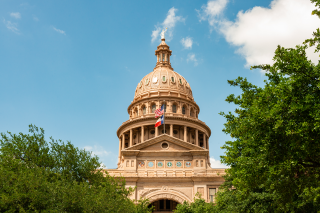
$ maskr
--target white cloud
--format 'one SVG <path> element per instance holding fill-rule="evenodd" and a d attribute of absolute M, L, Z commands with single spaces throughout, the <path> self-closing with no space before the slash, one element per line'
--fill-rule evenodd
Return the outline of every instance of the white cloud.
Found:
<path fill-rule="evenodd" d="M 216 160 L 212 157 L 210 158 L 211 168 L 230 168 L 230 167 L 225 165 L 220 162 L 220 160 Z"/>
<path fill-rule="evenodd" d="M 21 14 L 18 12 L 14 12 L 16 13 L 13 12 L 9 14 L 11 15 L 10 16 L 14 18 L 19 19 L 21 18 Z"/>
<path fill-rule="evenodd" d="M 17 28 L 17 24 L 15 23 L 10 22 L 12 21 L 7 21 L 4 19 L 3 18 L 3 22 L 7 28 L 8 29 L 17 34 L 19 34 L 19 29 Z"/>
<path fill-rule="evenodd" d="M 166 38 L 169 42 L 172 39 L 173 35 L 173 30 L 177 22 L 184 22 L 185 20 L 186 19 L 181 16 L 176 16 L 175 12 L 179 10 L 173 7 L 168 11 L 166 19 L 163 22 L 163 23 L 155 25 L 155 30 L 152 31 L 151 38 L 152 38 L 151 41 L 152 42 L 156 41 L 160 35 L 161 30 L 167 28 L 168 28 L 166 34 Z"/>
<path fill-rule="evenodd" d="M 181 42 L 185 49 L 192 49 L 192 46 L 193 42 L 192 38 L 188 37 L 184 38 L 182 38 Z"/>
<path fill-rule="evenodd" d="M 54 27 L 53 28 L 54 30 L 62 34 L 66 35 L 65 31 L 58 29 Z"/>
<path fill-rule="evenodd" d="M 83 148 L 87 151 L 91 151 L 92 153 L 92 155 L 96 155 L 100 157 L 98 158 L 101 158 L 105 156 L 107 156 L 112 152 L 106 152 L 108 151 L 104 150 L 102 146 L 93 145 L 95 146 L 91 147 L 93 146 L 86 146 Z"/>
<path fill-rule="evenodd" d="M 198 59 L 197 61 L 196 57 L 194 53 L 189 53 L 187 57 L 187 62 L 192 61 L 190 62 L 194 62 L 194 66 L 197 66 L 198 64 Z"/>
<path fill-rule="evenodd" d="M 262 64 L 271 64 L 273 63 L 272 59 L 277 45 L 280 45 L 286 48 L 293 48 L 297 45 L 302 43 L 305 39 L 312 37 L 312 32 L 319 28 L 320 24 L 320 19 L 316 16 L 310 14 L 315 7 L 310 1 L 302 0 L 273 0 L 271 3 L 269 8 L 265 8 L 257 6 L 244 12 L 242 11 L 238 12 L 237 17 L 235 21 L 228 21 L 222 18 L 213 21 L 207 17 L 209 25 L 217 27 L 219 31 L 223 34 L 228 42 L 238 48 L 236 52 L 241 55 L 246 59 L 246 66 Z M 306 51 L 308 56 L 313 62 L 317 62 L 319 59 L 318 53 L 313 53 L 314 49 L 310 48 Z M 200 18 L 200 20 L 205 20 L 205 18 Z"/>
<path fill-rule="evenodd" d="M 200 21 L 208 20 L 209 24 L 212 26 L 213 26 L 218 22 L 219 22 L 221 16 L 228 2 L 228 0 L 215 0 L 211 1 L 208 1 L 207 5 L 203 5 L 201 8 L 201 12 L 200 10 L 197 10 Z"/>

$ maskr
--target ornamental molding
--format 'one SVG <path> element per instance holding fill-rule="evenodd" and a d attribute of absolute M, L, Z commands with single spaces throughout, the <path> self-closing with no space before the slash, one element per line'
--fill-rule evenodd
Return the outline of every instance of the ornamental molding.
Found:
<path fill-rule="evenodd" d="M 143 102 L 154 101 L 151 99 L 155 99 L 157 101 L 160 99 L 168 99 L 165 101 L 175 101 L 175 102 L 179 101 L 183 102 L 187 102 L 192 105 L 196 105 L 195 106 L 200 114 L 200 108 L 193 99 L 185 99 L 187 98 L 177 96 L 177 97 L 169 95 L 163 96 L 152 96 L 148 95 L 148 97 L 132 101 L 133 102 L 129 105 L 127 109 L 127 110 L 129 114 L 130 110 L 133 106 L 133 105 L 137 105 L 143 103 Z M 172 93 L 182 94 L 186 96 L 188 96 L 188 94 L 186 93 L 182 93 L 178 91 L 175 91 L 171 90 L 167 89 L 167 90 L 159 91 L 156 92 L 168 92 L 168 90 L 169 90 L 170 95 Z M 150 91 L 147 92 L 139 94 L 140 96 L 150 93 Z"/>
<path fill-rule="evenodd" d="M 205 157 L 208 153 L 208 150 L 204 148 L 197 146 L 188 142 L 186 142 L 180 139 L 165 134 L 158 136 L 145 141 L 142 143 L 136 144 L 121 151 L 121 152 L 125 153 L 127 151 L 133 152 L 136 154 L 140 153 L 137 151 L 140 150 L 144 148 L 163 141 L 170 142 L 185 148 L 189 149 L 189 151 L 193 150 L 192 154 L 194 153 L 197 155 L 205 155 Z"/>
<path fill-rule="evenodd" d="M 181 117 L 171 116 L 164 118 L 168 121 L 172 120 L 181 121 L 185 121 L 199 126 L 206 130 L 209 138 L 211 135 L 211 130 L 205 123 L 198 119 L 194 119 L 185 117 Z M 155 118 L 150 116 L 151 117 L 143 117 L 125 121 L 118 129 L 117 132 L 118 139 L 120 137 L 120 133 L 122 134 L 125 129 L 130 126 L 133 125 L 147 121 L 151 121 L 155 123 Z"/>
<path fill-rule="evenodd" d="M 166 190 L 158 190 L 148 193 L 146 193 L 139 199 L 144 198 L 149 199 L 149 200 L 151 203 L 158 200 L 163 199 L 168 199 L 173 200 L 181 204 L 185 201 L 192 202 L 192 201 L 189 197 L 177 190 L 173 190 L 170 189 Z"/>

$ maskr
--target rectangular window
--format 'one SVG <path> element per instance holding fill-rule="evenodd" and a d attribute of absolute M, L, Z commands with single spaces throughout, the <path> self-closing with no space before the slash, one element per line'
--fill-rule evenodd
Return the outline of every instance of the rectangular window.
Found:
<path fill-rule="evenodd" d="M 146 113 L 146 107 L 144 107 L 143 110 L 143 115 L 147 114 Z"/>
<path fill-rule="evenodd" d="M 172 82 L 174 82 L 174 77 L 171 77 Z"/>
<path fill-rule="evenodd" d="M 165 54 L 162 54 L 162 61 L 165 61 Z"/>
<path fill-rule="evenodd" d="M 214 200 L 216 192 L 216 188 L 209 188 L 209 198 L 210 202 L 214 202 Z"/>
<path fill-rule="evenodd" d="M 163 81 L 165 82 L 166 81 L 166 77 L 164 75 L 163 77 Z"/>

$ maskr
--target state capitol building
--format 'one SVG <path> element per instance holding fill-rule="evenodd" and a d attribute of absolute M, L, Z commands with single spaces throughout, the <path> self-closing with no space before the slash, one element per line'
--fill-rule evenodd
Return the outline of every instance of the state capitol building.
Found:
<path fill-rule="evenodd" d="M 117 135 L 119 139 L 118 169 L 105 169 L 112 176 L 121 176 L 125 178 L 127 187 L 137 188 L 130 198 L 136 200 L 147 198 L 155 207 L 155 212 L 172 212 L 178 203 L 185 201 L 191 202 L 198 191 L 207 202 L 214 202 L 215 195 L 219 187 L 224 181 L 222 176 L 226 173 L 224 169 L 215 169 L 210 167 L 209 146 L 209 139 L 211 135 L 211 130 L 204 122 L 198 119 L 200 108 L 195 102 L 190 85 L 185 78 L 173 70 L 170 61 L 170 57 L 172 53 L 163 36 L 160 44 L 155 52 L 157 59 L 156 65 L 152 72 L 146 75 L 138 84 L 133 101 L 128 107 L 129 120 L 125 121 L 117 130 Z M 155 128 L 156 121 L 154 111 L 165 104 L 165 124 Z"/>

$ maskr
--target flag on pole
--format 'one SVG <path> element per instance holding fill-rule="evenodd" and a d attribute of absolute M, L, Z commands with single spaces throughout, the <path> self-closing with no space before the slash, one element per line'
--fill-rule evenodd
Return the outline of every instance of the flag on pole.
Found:
<path fill-rule="evenodd" d="M 155 127 L 157 127 L 163 124 L 164 124 L 164 115 L 162 115 L 157 121 L 155 125 Z"/>
<path fill-rule="evenodd" d="M 155 110 L 155 118 L 156 118 L 164 114 L 164 103 L 161 107 L 161 108 Z"/>

